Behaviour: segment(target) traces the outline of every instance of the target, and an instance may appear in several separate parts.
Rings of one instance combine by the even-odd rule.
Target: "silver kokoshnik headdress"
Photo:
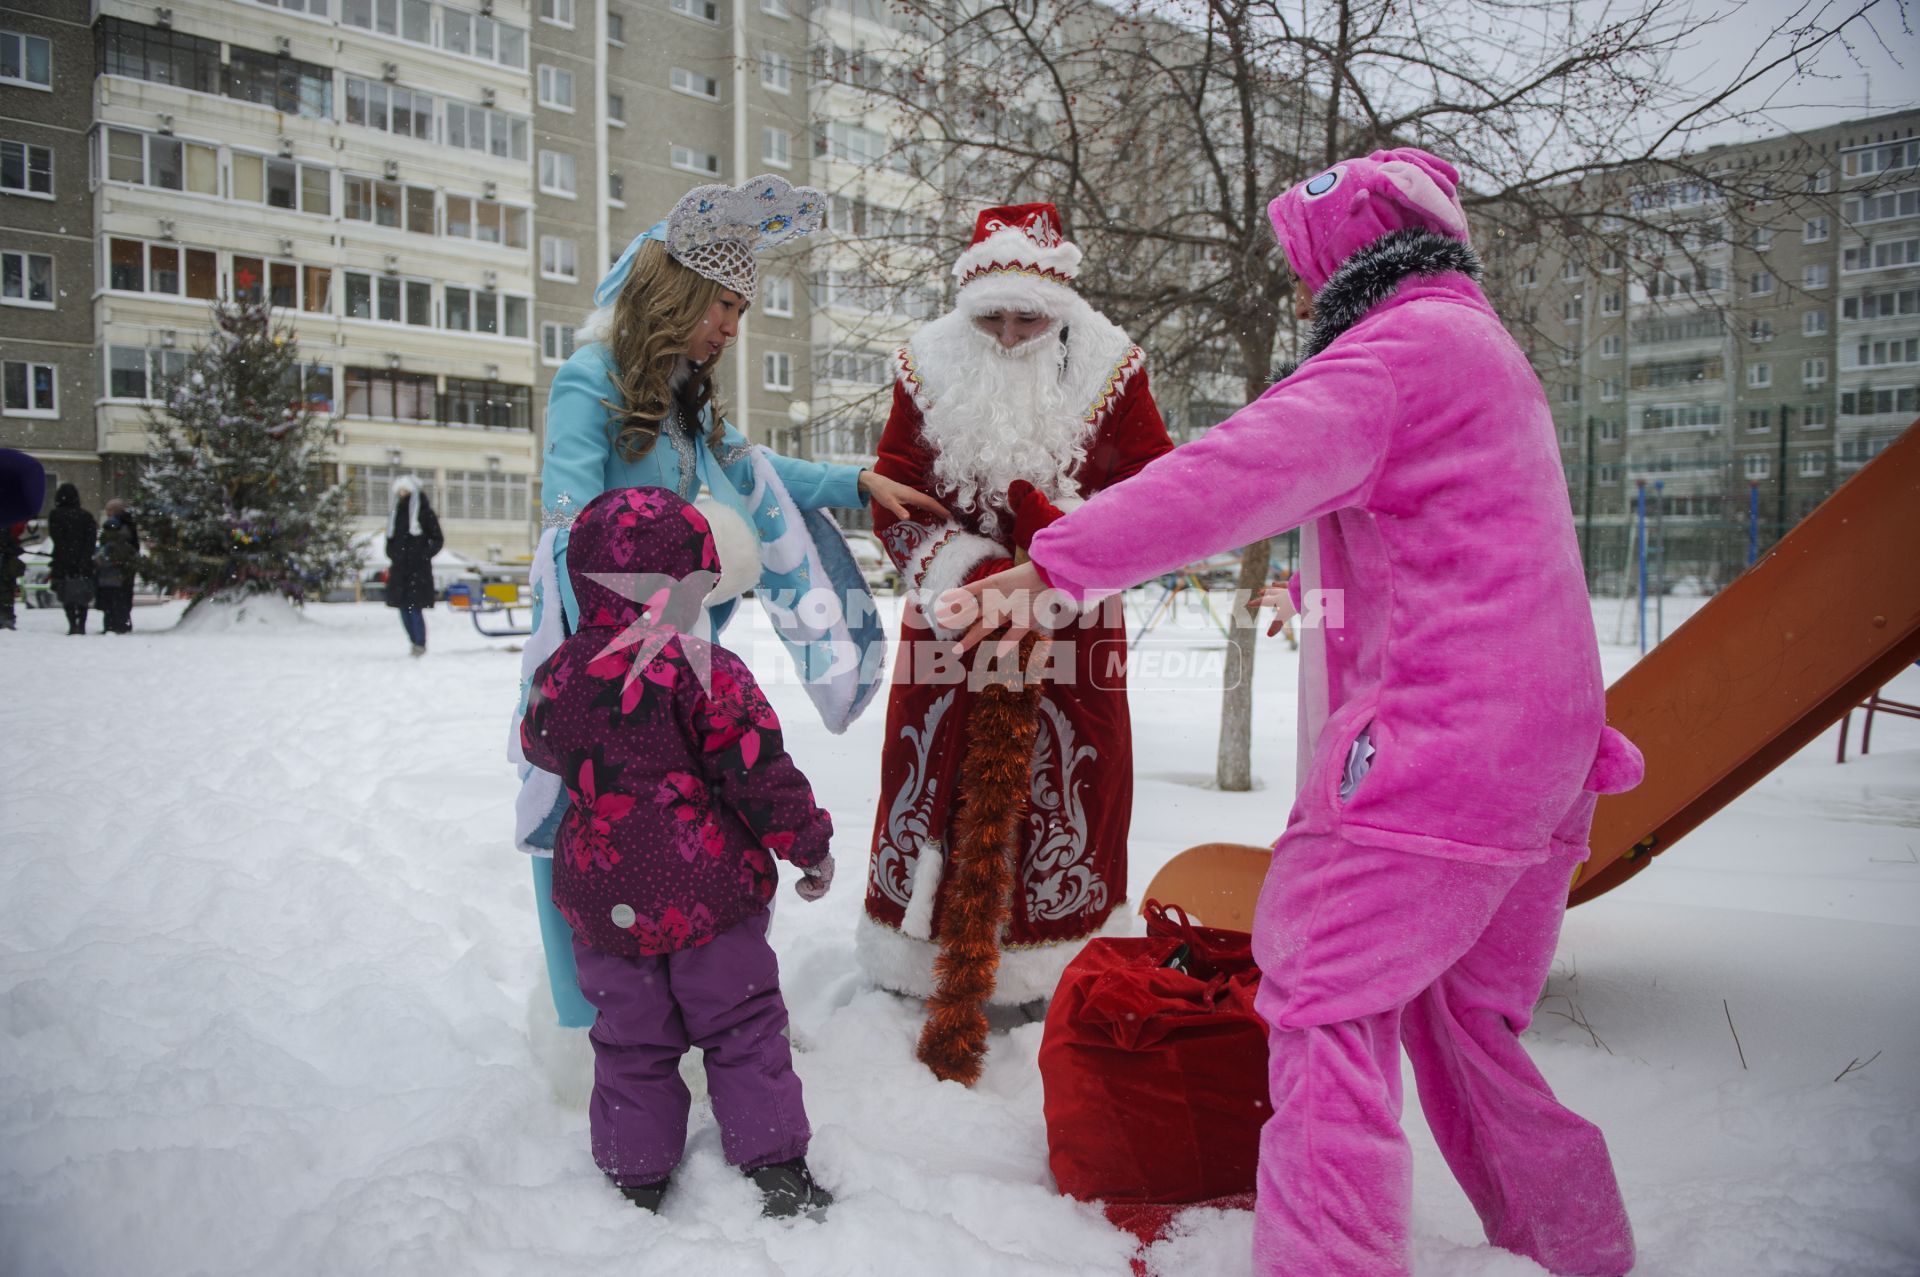
[[[663,243],[675,261],[739,294],[751,304],[757,289],[757,253],[815,231],[824,219],[827,203],[823,193],[810,187],[795,187],[779,176],[760,175],[736,187],[713,183],[691,189],[676,202],[668,216],[634,239],[595,288],[595,306],[611,305],[624,285],[641,245],[651,239]]]

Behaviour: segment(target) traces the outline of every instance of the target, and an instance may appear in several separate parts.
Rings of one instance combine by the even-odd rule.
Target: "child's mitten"
[[[795,884],[796,892],[807,902],[817,901],[827,893],[832,883],[834,874],[834,858],[829,854],[814,865],[803,869],[802,876]]]

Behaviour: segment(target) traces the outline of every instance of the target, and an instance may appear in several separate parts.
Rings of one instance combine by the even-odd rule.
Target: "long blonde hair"
[[[614,304],[609,345],[620,402],[603,400],[610,414],[607,428],[611,442],[625,461],[633,462],[651,451],[673,403],[672,377],[698,326],[724,288],[674,260],[659,241],[648,241],[640,247],[629,276]],[[687,410],[695,415],[711,404],[714,422],[706,440],[711,447],[719,445],[723,432],[713,373],[719,356],[704,365],[696,365],[680,399]]]

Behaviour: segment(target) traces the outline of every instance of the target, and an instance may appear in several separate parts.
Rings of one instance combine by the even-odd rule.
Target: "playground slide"
[[[1592,854],[1573,882],[1569,903],[1581,904],[1619,885],[1833,724],[1920,655],[1920,423],[1916,423],[1788,533],[1777,545],[1648,654],[1607,691],[1608,721],[1635,742],[1646,757],[1646,778],[1635,790],[1600,798],[1590,841]],[[1208,844],[1181,852],[1153,878],[1142,898],[1178,904],[1208,926],[1248,928],[1269,850],[1233,844]]]

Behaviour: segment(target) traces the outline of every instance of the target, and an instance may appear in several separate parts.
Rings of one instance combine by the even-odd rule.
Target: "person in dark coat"
[[[26,525],[23,521],[10,524],[0,523],[0,629],[11,630],[16,628],[15,601],[19,581],[24,574],[23,554]]]
[[[49,579],[54,592],[63,604],[69,623],[69,635],[85,633],[87,611],[93,603],[96,589],[94,558],[97,542],[97,526],[93,515],[81,507],[78,488],[70,482],[61,484],[56,492],[55,506],[48,519],[48,528],[53,543]]]
[[[134,516],[123,500],[114,497],[104,508],[105,519],[99,532],[99,546],[95,559],[98,605],[103,615],[104,633],[130,633],[134,586],[140,552],[140,541]]]
[[[439,522],[416,475],[405,475],[393,481],[393,505],[386,548],[390,562],[385,591],[386,605],[397,609],[412,644],[411,654],[416,657],[426,654],[425,610],[433,607],[436,597],[431,561],[443,548],[444,540]]]

